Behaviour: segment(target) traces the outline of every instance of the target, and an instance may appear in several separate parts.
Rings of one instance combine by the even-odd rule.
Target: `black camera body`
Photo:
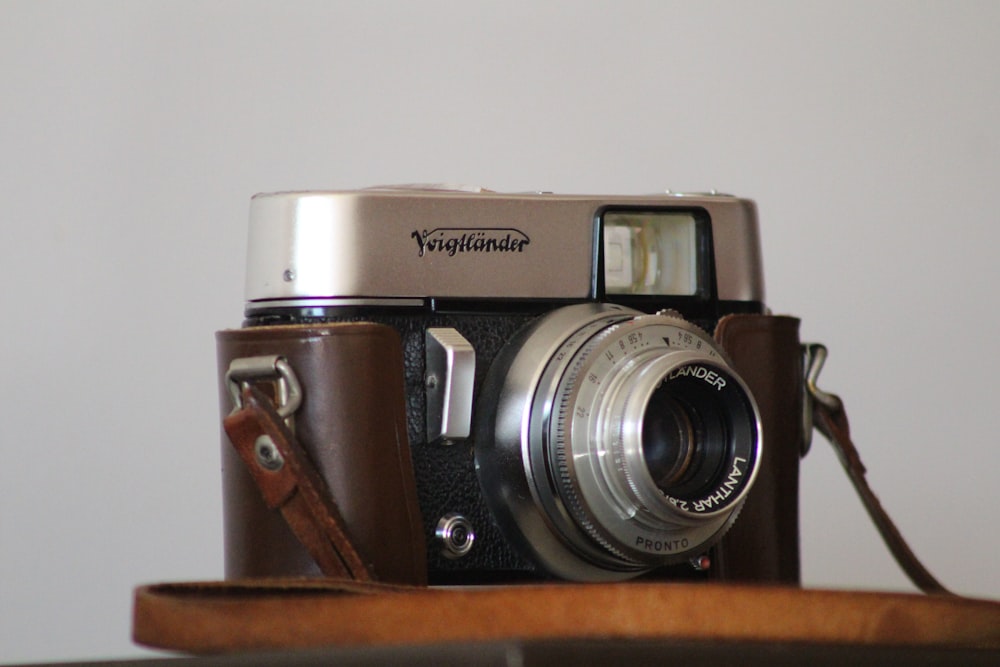
[[[767,444],[758,401],[724,349],[711,335],[720,319],[734,314],[765,317],[757,213],[751,201],[724,195],[581,196],[511,195],[480,191],[392,188],[344,192],[309,192],[257,195],[251,209],[245,331],[369,322],[390,327],[398,333],[403,369],[396,381],[403,384],[406,429],[431,583],[490,583],[549,578],[614,582],[639,576],[704,576],[711,550],[735,522],[761,469]],[[227,531],[237,533],[243,550],[256,521],[246,516],[242,492],[227,490]],[[296,574],[275,566],[262,574]],[[310,455],[323,459],[324,446],[316,445]],[[278,537],[249,540],[259,546]]]

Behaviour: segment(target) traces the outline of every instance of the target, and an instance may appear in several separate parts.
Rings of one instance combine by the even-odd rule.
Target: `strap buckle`
[[[263,381],[276,382],[277,388],[275,399],[275,409],[279,416],[286,420],[297,411],[301,404],[303,394],[300,382],[291,366],[285,358],[277,355],[236,358],[231,362],[225,377],[226,383],[234,404],[233,413],[243,408],[242,388]]]
[[[814,409],[816,402],[835,412],[841,410],[843,405],[841,399],[836,395],[822,390],[818,385],[818,379],[828,355],[828,349],[821,343],[806,343],[802,345],[804,374],[803,393],[803,448],[801,454],[804,458],[810,449],[814,430]]]

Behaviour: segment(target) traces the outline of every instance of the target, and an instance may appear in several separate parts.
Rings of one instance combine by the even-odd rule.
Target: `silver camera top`
[[[478,190],[443,190],[424,186],[345,191],[312,191],[257,194],[251,202],[245,296],[248,312],[273,307],[360,305],[417,305],[431,299],[478,300],[588,300],[625,295],[676,296],[764,303],[764,286],[756,208],[751,200],[716,194],[665,194],[630,196],[557,195],[545,193],[507,194]]]

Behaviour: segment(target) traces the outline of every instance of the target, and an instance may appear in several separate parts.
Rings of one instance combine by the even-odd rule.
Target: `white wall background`
[[[247,200],[259,190],[354,187],[397,182],[463,182],[505,190],[626,193],[716,188],[757,199],[761,213],[769,302],[775,310],[802,316],[804,338],[826,341],[832,352],[823,383],[844,396],[875,490],[934,573],[959,592],[999,599],[997,386],[1000,282],[997,185],[1000,171],[1000,4],[990,2],[451,2],[0,2],[0,312],[2,319],[0,419],[0,662],[145,655],[129,640],[131,588],[142,582],[219,578],[223,570],[213,331],[240,323]],[[802,538],[805,584],[818,587],[912,590],[885,551],[826,443],[819,439],[803,467]]]

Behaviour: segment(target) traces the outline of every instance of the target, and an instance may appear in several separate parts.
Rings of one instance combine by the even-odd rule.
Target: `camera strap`
[[[747,647],[771,645],[768,664],[810,664],[796,651],[811,646],[832,652],[817,662],[825,665],[858,663],[856,658],[868,654],[867,664],[994,664],[1000,641],[1000,603],[966,598],[865,591],[834,591],[775,586],[646,582],[436,588],[390,586],[325,578],[166,583],[138,587],[134,594],[133,639],[147,646],[211,655],[236,652],[317,649],[318,664],[339,664],[337,648],[368,650],[347,656],[342,664],[522,664],[513,652],[501,651],[494,660],[487,657],[498,644],[546,642],[551,649],[543,658],[523,664],[628,664],[629,649],[640,646],[657,648],[636,664],[686,663],[684,648],[693,644],[734,651],[694,662],[698,664],[746,664]],[[301,654],[281,655],[271,653],[242,660],[237,664],[303,663]],[[993,648],[993,660],[971,661],[959,649],[985,651]],[[907,651],[905,659],[891,660],[890,647]],[[592,652],[600,643],[611,652]],[[857,653],[864,646],[873,653]]]
[[[817,379],[827,356],[827,349],[819,344],[803,345],[805,356],[807,400],[806,413],[812,420],[812,425],[824,435],[833,446],[842,465],[885,544],[901,568],[921,591],[931,594],[952,594],[925,567],[913,552],[869,485],[866,476],[866,469],[850,436],[849,424],[843,402],[838,396],[821,390],[817,385]]]

